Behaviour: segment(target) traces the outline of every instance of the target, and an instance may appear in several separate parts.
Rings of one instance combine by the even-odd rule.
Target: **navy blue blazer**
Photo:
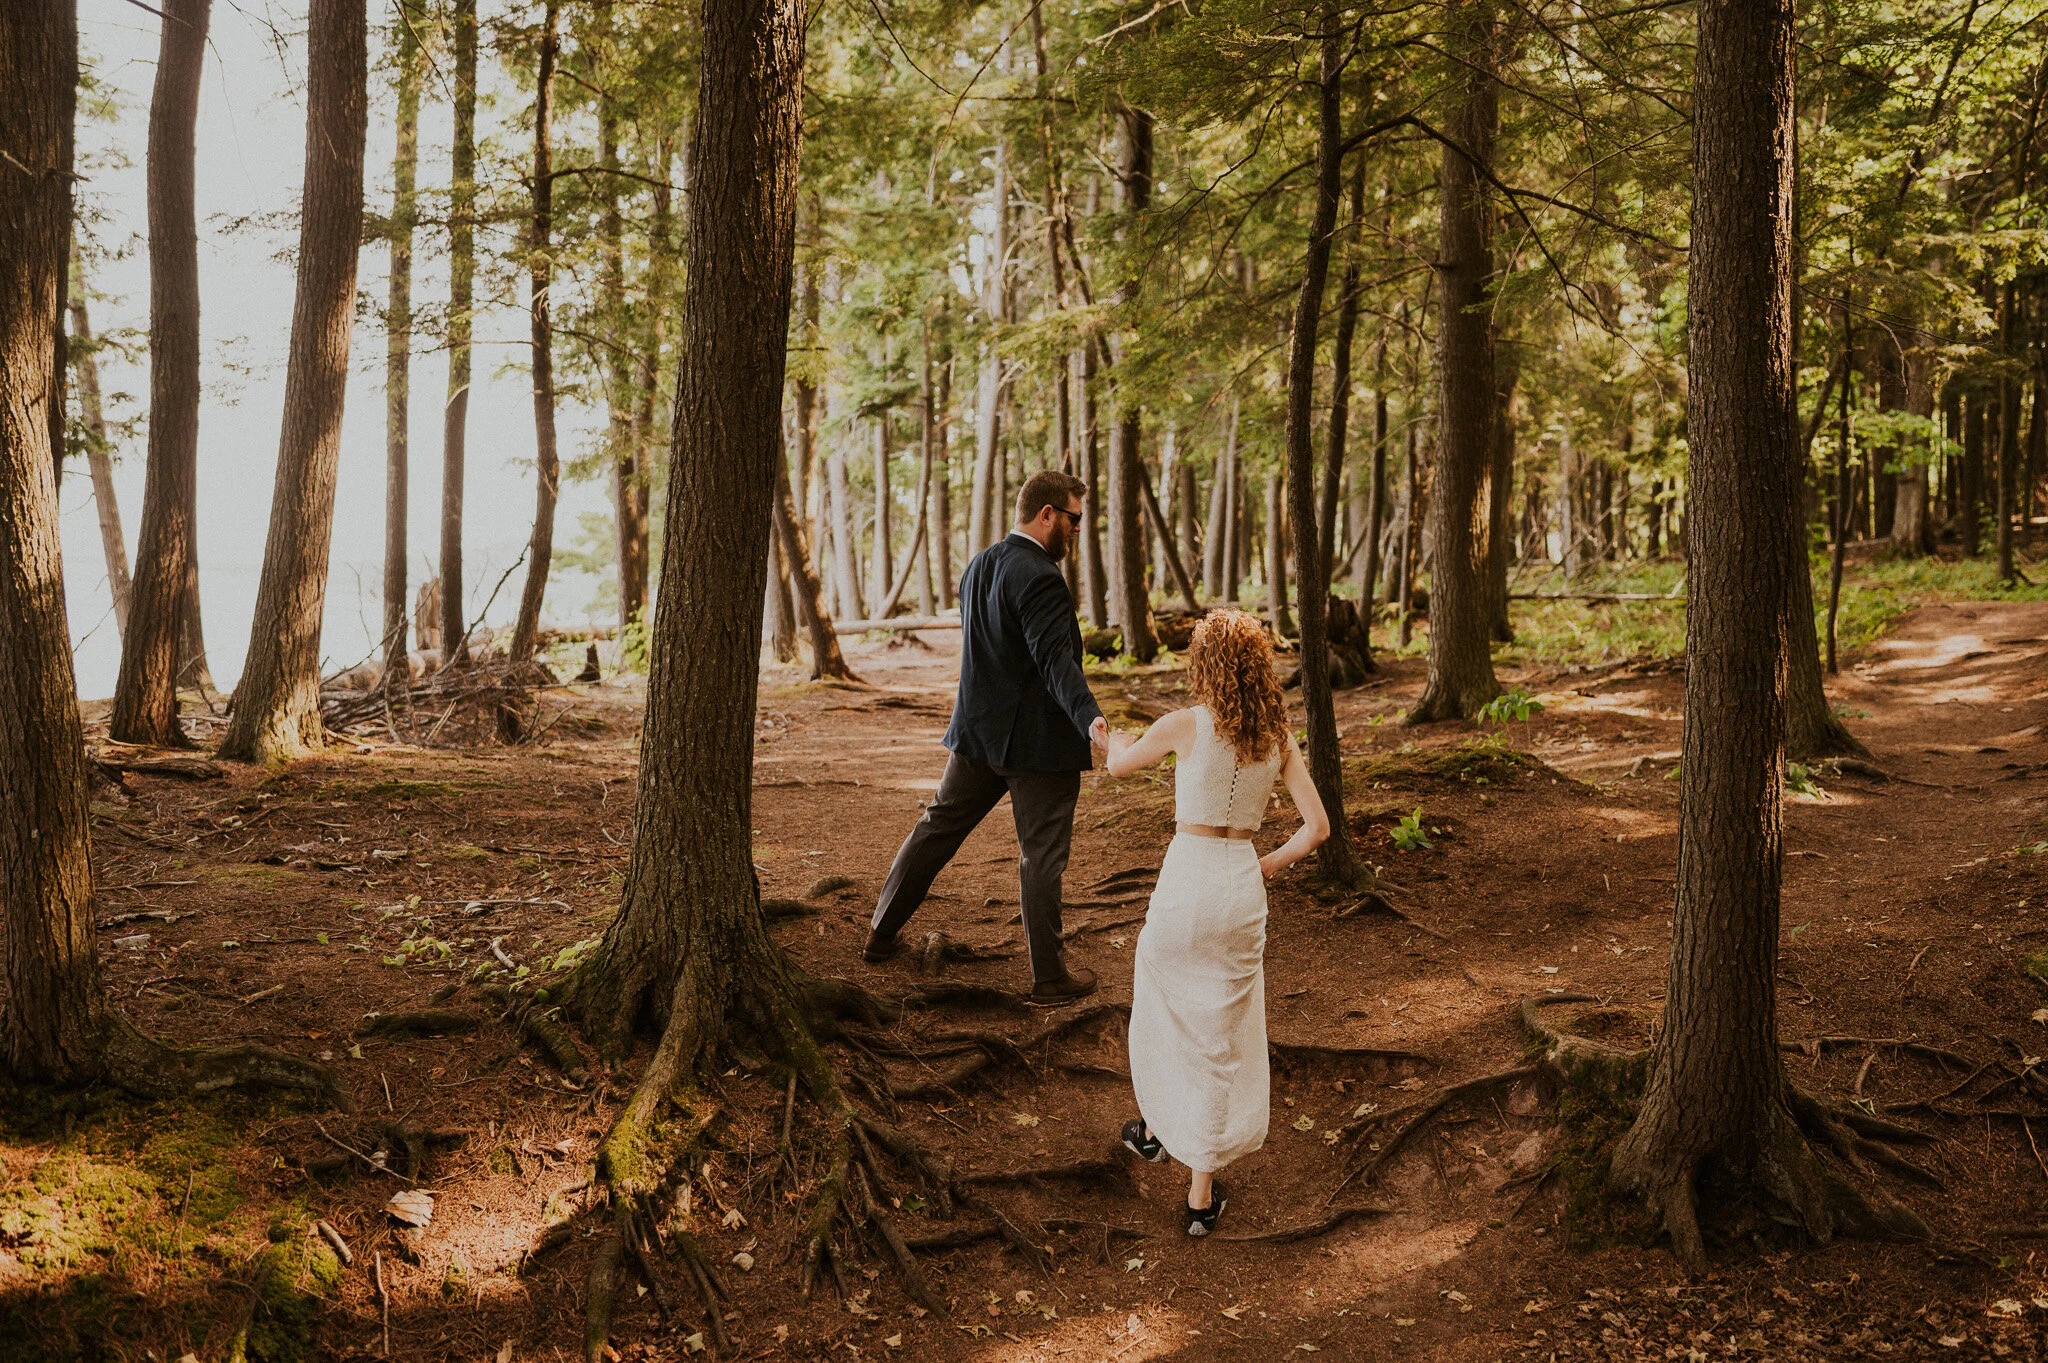
[[[1093,765],[1087,729],[1102,714],[1082,674],[1082,639],[1073,600],[1057,561],[1031,537],[1014,531],[972,558],[959,587],[962,633],[961,669],[955,707],[943,744],[952,751],[996,768],[1034,772],[1085,770]]]

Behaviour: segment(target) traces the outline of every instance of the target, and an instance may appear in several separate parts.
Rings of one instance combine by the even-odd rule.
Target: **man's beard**
[[[1045,546],[1048,554],[1056,560],[1064,559],[1069,547],[1071,535],[1069,528],[1062,524],[1054,527],[1049,535]]]

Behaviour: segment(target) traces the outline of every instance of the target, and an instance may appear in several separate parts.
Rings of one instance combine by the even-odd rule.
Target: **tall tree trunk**
[[[1179,488],[1176,500],[1175,525],[1181,560],[1191,574],[1199,552],[1196,513],[1198,494],[1197,480],[1192,463],[1183,459],[1177,471]]]
[[[1388,405],[1385,389],[1385,337],[1383,331],[1376,351],[1373,448],[1364,529],[1365,540],[1355,583],[1362,625],[1369,634],[1375,610],[1376,591],[1381,565],[1381,545],[1386,513],[1386,475],[1388,424]]]
[[[1283,639],[1297,632],[1290,608],[1289,576],[1287,547],[1291,529],[1288,520],[1285,468],[1275,467],[1265,481],[1265,555],[1266,601],[1268,621],[1277,638]]]
[[[1404,461],[1404,486],[1402,492],[1396,570],[1390,577],[1398,623],[1398,644],[1404,650],[1412,640],[1414,579],[1418,552],[1416,514],[1419,489],[1419,457],[1417,428],[1412,415],[1407,425]]]
[[[892,607],[889,602],[893,564],[890,470],[892,447],[889,409],[885,408],[877,414],[875,423],[872,478],[873,486],[873,519],[870,599],[877,603],[877,612],[885,615]]]
[[[618,526],[620,616],[622,630],[637,622],[645,627],[651,560],[651,510],[662,361],[669,307],[672,213],[672,191],[668,183],[673,159],[671,138],[665,134],[657,140],[652,206],[645,280],[636,402],[631,449],[616,468],[614,492]]]
[[[105,424],[96,353],[96,341],[90,324],[83,282],[74,264],[69,305],[73,334],[78,343],[73,363],[78,371],[80,409],[88,441],[88,461],[117,632],[125,639],[132,589],[132,581],[112,474],[110,442]]]
[[[386,470],[385,549],[383,578],[384,682],[388,688],[407,675],[409,590],[408,585],[409,441],[410,362],[412,343],[412,264],[418,124],[424,61],[409,0],[394,0],[398,72],[396,144],[393,162],[394,195],[389,237],[390,253],[386,324]]]
[[[1469,717],[1500,693],[1488,650],[1493,623],[1486,577],[1489,555],[1489,497],[1495,442],[1495,339],[1489,293],[1495,274],[1490,240],[1495,220],[1483,181],[1490,172],[1498,121],[1497,24],[1486,0],[1460,0],[1449,13],[1453,49],[1462,57],[1447,128],[1465,151],[1443,147],[1439,180],[1441,229],[1438,271],[1441,302],[1438,343],[1439,412],[1436,462],[1430,502],[1431,572],[1428,681],[1407,723]]]
[[[2020,430],[2022,414],[2021,388],[2010,371],[2001,382],[1997,488],[1997,560],[1999,580],[2010,586],[2016,582],[2014,563],[2014,514],[2019,498]],[[2005,283],[2001,323],[2002,347],[2009,362],[2015,365],[2025,362],[2019,343],[2017,281],[2009,280]]]
[[[772,653],[778,663],[792,663],[800,660],[795,624],[795,617],[778,536],[771,530],[768,548],[769,558],[764,597],[764,630]]]
[[[779,1022],[797,1007],[784,960],[762,919],[750,853],[753,738],[766,549],[782,455],[781,412],[790,301],[802,95],[802,8],[788,0],[705,0],[681,332],[669,485],[634,842],[619,910],[578,981],[578,1003],[606,1051],[617,1054],[646,1023],[665,1028],[648,1075],[656,1104],[666,1096],[658,1076],[686,1074],[720,1051],[733,1024]],[[646,1139],[630,1105],[612,1134],[610,1150]],[[602,1172],[630,1184],[633,1168],[608,1160]]]
[[[953,357],[950,338],[944,344],[939,365],[939,390],[937,404],[936,456],[931,509],[939,603],[942,609],[952,609],[956,601],[957,579],[954,568],[952,501],[952,440],[953,414],[952,403]]]
[[[319,657],[362,218],[367,108],[367,0],[313,0],[309,16],[306,161],[294,312],[276,483],[249,649],[220,755],[229,759],[267,763],[297,758],[324,739],[319,708]]]
[[[1108,621],[1108,574],[1101,537],[1102,505],[1101,443],[1097,397],[1097,353],[1092,338],[1073,353],[1069,364],[1075,368],[1074,384],[1080,395],[1080,448],[1078,475],[1085,485],[1079,551],[1083,609],[1091,628],[1106,628]]]
[[[1233,420],[1226,425],[1224,442],[1218,449],[1213,461],[1208,510],[1204,533],[1203,590],[1205,597],[1212,601],[1221,600],[1226,596],[1223,581],[1228,537],[1227,515],[1229,487],[1228,465],[1234,434],[1235,409],[1233,404]]]
[[[97,1076],[105,1006],[96,962],[84,750],[63,592],[50,406],[57,396],[51,336],[62,310],[72,223],[74,106],[78,72],[75,7],[71,0],[0,4],[0,124],[6,131],[8,157],[0,163],[0,772],[0,947],[0,1063],[17,1078],[74,1085]]]
[[[827,475],[829,499],[829,521],[832,543],[837,611],[839,617],[851,619],[865,618],[859,590],[850,489],[843,452],[835,443],[827,458]]]
[[[1689,374],[1689,511],[1692,551],[1676,908],[1664,1023],[1651,1050],[1648,1082],[1634,1123],[1614,1151],[1612,1180],[1658,1209],[1678,1255],[1697,1270],[1705,1265],[1697,1197],[1706,1180],[1785,1206],[1808,1231],[1824,1241],[1841,1225],[1846,1183],[1829,1188],[1790,1111],[1775,1012],[1781,873],[1781,780],[1785,578],[1806,571],[1793,553],[1796,446],[1792,421],[1791,289],[1793,21],[1791,5],[1702,0],[1698,18]]]
[[[552,561],[552,542],[559,486],[559,459],[556,424],[556,392],[553,368],[551,291],[553,238],[552,95],[558,52],[559,0],[546,0],[538,61],[533,136],[529,273],[529,312],[532,388],[536,441],[536,507],[527,556],[527,572],[508,656],[515,665],[531,662],[537,649],[540,615]],[[507,741],[517,741],[523,728],[521,711],[509,703],[499,708],[499,733]]]
[[[1324,482],[1321,491],[1321,517],[1318,529],[1321,553],[1318,593],[1327,593],[1333,588],[1341,540],[1338,511],[1346,461],[1352,381],[1352,358],[1358,312],[1360,269],[1359,255],[1364,203],[1364,157],[1357,158],[1349,188],[1350,238],[1340,289],[1338,324],[1333,348],[1331,406],[1325,452]]]
[[[200,399],[199,294],[195,196],[196,123],[211,0],[167,0],[150,116],[147,168],[151,306],[150,343],[150,415],[144,495],[136,555],[136,570],[110,722],[111,737],[124,742],[170,745],[188,742],[178,724],[177,687],[189,660],[188,636],[196,634],[196,562],[197,460]]]
[[[1350,845],[1327,645],[1327,601],[1335,532],[1336,491],[1343,463],[1344,413],[1348,398],[1351,334],[1356,314],[1357,267],[1355,250],[1345,272],[1335,363],[1333,401],[1320,535],[1315,490],[1312,422],[1318,333],[1342,186],[1341,86],[1344,32],[1333,0],[1324,7],[1319,73],[1315,203],[1300,289],[1297,295],[1289,354],[1285,435],[1296,575],[1301,587],[1299,605],[1301,690],[1306,717],[1307,763],[1329,819],[1330,835],[1317,850],[1317,869],[1325,876],[1351,886],[1370,883],[1371,874]],[[1362,217],[1362,159],[1350,193],[1353,224]]]
[[[1964,395],[1964,429],[1961,474],[1961,535],[1963,552],[1966,557],[1975,557],[1981,548],[1982,489],[1987,423],[1984,394],[1978,391],[1966,391]]]
[[[1510,501],[1513,480],[1515,431],[1514,404],[1519,371],[1515,360],[1497,354],[1493,437],[1490,447],[1490,471],[1487,490],[1486,584],[1490,639],[1511,645],[1516,638],[1508,605],[1508,571],[1512,539]]]
[[[626,298],[624,232],[620,175],[601,174],[602,213],[600,218],[602,308],[618,338],[603,355],[591,357],[607,372],[608,447],[616,545],[620,637],[645,606],[647,494],[635,419],[643,384],[637,381],[639,367],[628,339],[636,329],[629,323]],[[617,93],[607,91],[596,96],[600,169],[614,172],[619,169],[619,106]],[[625,73],[617,61],[617,32],[610,0],[599,5],[596,29],[601,46],[598,57],[600,75],[607,81]],[[654,178],[666,180],[665,165]],[[661,247],[650,244],[650,256]]]
[[[1124,651],[1140,662],[1150,662],[1159,649],[1151,615],[1145,570],[1144,513],[1141,489],[1143,408],[1133,382],[1118,381],[1108,452],[1109,545],[1108,549],[1112,620],[1122,628]],[[1119,102],[1115,110],[1117,163],[1115,206],[1122,220],[1119,231],[1127,235],[1134,225],[1131,220],[1149,208],[1153,181],[1153,121],[1150,113]],[[1119,285],[1116,302],[1127,310],[1137,299],[1140,285],[1134,277]]]
[[[977,444],[970,504],[968,553],[970,557],[1002,536],[1003,517],[1001,490],[1003,361],[993,336],[984,342],[977,398]],[[984,307],[993,333],[999,332],[1008,319],[1009,179],[1006,139],[999,137],[994,150],[990,201],[995,232],[987,244],[989,251]]]
[[[449,364],[443,427],[443,479],[439,533],[440,638],[441,664],[445,669],[465,665],[468,659],[463,547],[467,412],[471,388],[475,212],[475,117],[477,78],[477,0],[453,0],[453,121],[449,223],[450,249],[450,295],[447,329]]]

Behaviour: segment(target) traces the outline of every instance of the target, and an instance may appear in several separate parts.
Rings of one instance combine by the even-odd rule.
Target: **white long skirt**
[[[1267,898],[1253,842],[1177,834],[1169,846],[1136,948],[1129,1044],[1132,1077],[1139,1109],[1150,1130],[1173,1158],[1196,1172],[1212,1172],[1263,1146],[1270,1119],[1270,1083],[1263,978]]]

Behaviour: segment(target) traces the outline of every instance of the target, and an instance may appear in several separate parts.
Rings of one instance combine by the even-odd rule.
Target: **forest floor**
[[[1862,1038],[1787,1055],[1797,1082],[1937,1136],[1914,1152],[1943,1186],[1889,1183],[1936,1231],[1927,1245],[1723,1243],[1717,1272],[1693,1279],[1580,1199],[1582,1150],[1561,1146],[1552,1110],[1524,1083],[1451,1103],[1365,1185],[1339,1186],[1393,1123],[1338,1140],[1344,1124],[1528,1062],[1519,1001],[1564,990],[1598,999],[1579,1024],[1615,1041],[1646,1041],[1663,999],[1675,854],[1681,674],[1670,659],[1507,672],[1545,707],[1519,723],[1395,727],[1423,680],[1420,658],[1400,657],[1337,702],[1354,828],[1411,917],[1340,915],[1299,872],[1274,882],[1267,964],[1275,1101],[1267,1146],[1229,1171],[1232,1207],[1216,1239],[1181,1234],[1182,1171],[1126,1162],[1126,1177],[991,1184],[1010,1212],[1058,1222],[1049,1273],[987,1239],[924,1257],[946,1316],[914,1308],[885,1258],[849,1241],[847,1295],[798,1296],[793,1255],[817,1171],[815,1110],[797,1103],[793,1167],[776,1154],[786,1094],[776,1077],[737,1066],[724,1079],[725,1116],[676,1216],[724,1267],[733,1358],[998,1360],[1577,1359],[2048,1357],[2048,1249],[2010,1232],[2048,1223],[2048,1083],[2040,1078],[2048,923],[2048,602],[1920,606],[1849,658],[1830,690],[1891,781],[1822,771],[1788,801],[1780,1023],[1788,1042]],[[577,1185],[633,1074],[566,1079],[478,994],[479,971],[563,969],[614,911],[630,833],[641,692],[610,682],[553,692],[539,746],[434,750],[361,743],[271,774],[241,767],[196,783],[136,774],[93,805],[106,984],[138,1025],[183,1042],[258,1042],[330,1060],[358,1105],[353,1116],[234,1095],[142,1106],[110,1095],[0,1094],[0,1358],[224,1359],[243,1329],[253,1357],[508,1360],[579,1358],[595,1223],[518,1271],[552,1196]],[[765,680],[757,725],[756,854],[764,895],[800,898],[828,876],[850,881],[777,929],[803,966],[900,996],[920,981],[909,954],[879,969],[859,960],[868,912],[894,851],[938,781],[956,641],[853,648],[866,689]],[[1122,1017],[1110,1011],[930,1098],[900,1102],[899,1123],[968,1175],[1105,1158],[1131,1108]],[[1143,899],[1114,873],[1156,865],[1172,829],[1168,779],[1115,780],[1085,776],[1067,882],[1073,959],[1101,972],[1099,1003],[1126,1004]],[[912,928],[1017,949],[1014,835],[1001,808],[967,844]],[[676,1358],[703,1345],[701,1308],[669,1265],[674,1321],[643,1288],[622,1291],[612,1340],[620,1357]],[[995,1002],[912,1009],[892,1031],[905,1042],[968,1026],[1022,1039],[1063,1018]],[[1182,673],[1167,665],[1094,677],[1113,722],[1133,725],[1183,702]],[[364,1030],[365,1018],[435,1001],[482,1021],[458,1035],[391,1037]],[[945,978],[1013,991],[1029,983],[1022,958],[946,964]],[[410,1166],[382,1122],[463,1134]],[[1289,1242],[1243,1238],[1319,1222],[1328,1205],[1369,1209],[1335,1229]],[[401,1228],[386,1201],[415,1185],[434,1199],[426,1227]],[[960,1228],[897,1187],[906,1236]],[[1984,1066],[1970,1082],[1933,1055],[1866,1043],[1910,1038]],[[1397,852],[1394,823],[1417,808],[1431,848]],[[311,1229],[321,1220],[353,1248],[343,1269]],[[931,1073],[907,1060],[889,1066],[899,1085]],[[1259,841],[1271,846],[1293,825],[1283,808]]]

